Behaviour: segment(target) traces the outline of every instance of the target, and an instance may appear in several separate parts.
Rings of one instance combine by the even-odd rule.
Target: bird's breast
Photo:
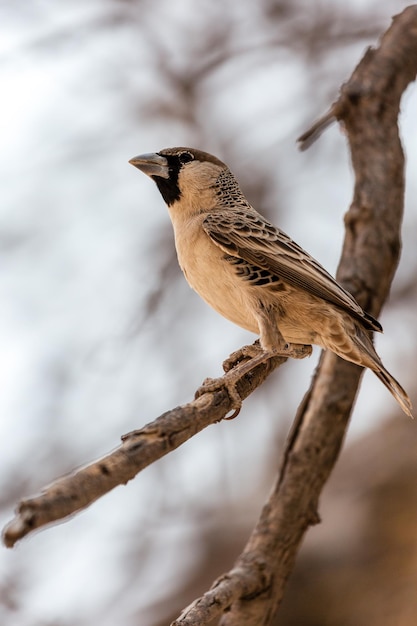
[[[226,318],[251,332],[258,333],[258,325],[251,311],[250,299],[240,283],[234,267],[225,260],[225,253],[210,238],[201,227],[205,215],[199,215],[185,222],[174,225],[175,241],[179,264],[189,284],[209,305]]]

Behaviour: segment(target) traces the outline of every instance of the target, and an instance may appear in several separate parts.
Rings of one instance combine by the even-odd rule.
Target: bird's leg
[[[276,307],[270,306],[259,300],[258,307],[256,313],[256,319],[258,324],[260,337],[260,344],[265,352],[273,352],[277,350],[285,350],[290,344],[287,343],[281,333],[278,326],[277,321],[278,312]]]
[[[256,318],[258,323],[260,336],[260,344],[264,352],[271,358],[275,356],[280,356],[291,357],[297,359],[312,355],[312,346],[302,344],[288,343],[281,334],[277,320],[280,314],[277,310],[276,306],[269,306],[260,301],[256,315]]]
[[[262,308],[258,318],[260,333],[260,344],[258,341],[231,354],[223,365],[226,374],[225,378],[211,379],[206,379],[196,393],[197,398],[205,393],[217,391],[222,388],[226,388],[228,392],[234,412],[232,418],[236,417],[241,408],[242,400],[236,386],[239,380],[259,365],[275,357],[281,357],[304,358],[311,355],[312,345],[294,344],[286,343],[277,326],[274,312]]]

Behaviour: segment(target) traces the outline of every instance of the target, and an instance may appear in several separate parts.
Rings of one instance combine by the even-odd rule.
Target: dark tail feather
[[[402,387],[389,372],[380,366],[378,368],[373,370],[377,376],[381,381],[387,388],[398,402],[404,412],[413,419],[412,410],[412,405],[409,397],[405,391]]]
[[[409,416],[413,418],[412,411],[412,405],[409,397],[405,391],[395,378],[386,370],[376,352],[369,334],[363,327],[356,325],[356,334],[354,341],[361,351],[361,359],[356,362],[371,369],[390,392],[399,404],[404,412]],[[367,355],[369,359],[363,358]]]

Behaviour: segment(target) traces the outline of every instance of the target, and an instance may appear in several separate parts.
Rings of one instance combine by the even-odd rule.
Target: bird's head
[[[171,208],[179,201],[183,207],[188,206],[190,210],[209,210],[216,202],[216,188],[220,174],[225,171],[229,172],[227,166],[217,158],[203,151],[182,147],[164,149],[157,153],[143,154],[130,159],[130,163],[152,178],[157,185],[167,205]]]

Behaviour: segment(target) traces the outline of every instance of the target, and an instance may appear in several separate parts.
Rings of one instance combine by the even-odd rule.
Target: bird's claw
[[[223,419],[229,420],[234,419],[240,412],[242,404],[242,400],[237,390],[235,380],[228,381],[223,378],[206,378],[201,386],[196,390],[195,395],[196,399],[207,393],[213,393],[225,389],[229,396],[231,405],[230,409],[234,411],[232,415]]]
[[[263,350],[260,345],[259,340],[256,340],[253,344],[244,346],[236,351],[230,354],[228,358],[223,362],[223,369],[226,373],[237,366],[244,361],[255,357],[264,351]]]
[[[253,344],[244,346],[238,350],[230,354],[228,358],[223,363],[223,368],[226,373],[239,365],[243,362],[259,356],[264,352],[258,340],[253,343]],[[299,359],[311,356],[312,350],[312,345],[286,343],[275,350],[270,352],[269,356],[265,354],[266,360],[275,356],[288,357]]]
[[[212,393],[222,390],[226,390],[230,399],[230,409],[234,411],[232,415],[224,419],[233,419],[239,414],[242,404],[242,399],[237,389],[237,384],[242,375],[248,373],[255,367],[265,361],[276,356],[298,358],[296,359],[304,358],[311,355],[312,349],[312,345],[292,344],[285,344],[280,348],[268,353],[263,350],[258,341],[253,344],[246,346],[233,353],[224,361],[223,366],[224,370],[228,375],[221,378],[206,378],[203,383],[197,390],[195,394],[196,399],[206,393]],[[253,358],[254,362],[250,363]]]
[[[278,351],[276,356],[287,356],[292,358],[299,359],[305,358],[311,356],[312,352],[312,345],[296,344],[290,344],[286,343],[283,350]]]

